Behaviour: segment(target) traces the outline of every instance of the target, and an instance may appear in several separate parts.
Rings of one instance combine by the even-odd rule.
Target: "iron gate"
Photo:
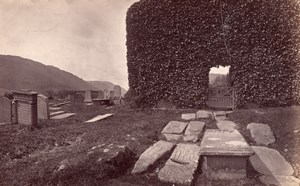
[[[207,102],[207,106],[213,108],[227,108],[234,109],[235,107],[235,101],[234,97],[235,97],[234,89],[231,87],[219,87],[215,88],[209,88],[209,93]]]

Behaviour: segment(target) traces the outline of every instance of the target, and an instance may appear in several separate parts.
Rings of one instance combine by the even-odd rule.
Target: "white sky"
[[[137,0],[0,0],[0,54],[15,55],[34,60],[47,65],[52,65],[64,70],[68,71],[86,80],[100,80],[109,81],[128,89],[126,50],[126,26],[125,24],[126,12],[130,5]]]

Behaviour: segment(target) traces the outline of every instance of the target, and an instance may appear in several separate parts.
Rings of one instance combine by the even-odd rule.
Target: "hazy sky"
[[[126,11],[135,0],[0,0],[0,53],[3,54],[15,55],[34,60],[48,65],[52,65],[64,70],[68,71],[86,80],[107,80],[128,89],[126,55],[126,34],[125,25]]]
[[[30,59],[68,71],[86,80],[103,80],[110,81],[123,87],[128,88],[127,68],[126,59],[126,28],[125,21],[127,9],[137,0],[0,0],[0,54],[15,55]]]

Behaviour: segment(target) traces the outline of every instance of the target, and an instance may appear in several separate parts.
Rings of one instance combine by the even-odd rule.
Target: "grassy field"
[[[131,149],[138,157],[142,152],[159,139],[160,130],[171,120],[180,120],[180,114],[190,112],[196,110],[165,110],[143,109],[135,110],[120,106],[109,107],[97,105],[87,106],[81,104],[63,105],[63,110],[70,112],[77,112],[76,116],[68,119],[58,120],[39,120],[39,128],[35,129],[26,126],[14,124],[12,125],[4,125],[0,127],[0,185],[173,185],[160,182],[157,178],[157,169],[150,170],[147,174],[135,175],[130,174],[134,161],[129,163],[128,167],[120,172],[109,174],[103,177],[103,173],[106,169],[94,163],[101,156],[101,152],[91,156],[87,155],[94,146],[106,146],[112,144],[125,145]],[[295,175],[299,177],[299,158],[300,150],[299,146],[300,126],[299,122],[300,112],[300,107],[290,107],[286,108],[273,108],[257,110],[238,110],[229,115],[230,119],[237,122],[241,132],[249,143],[253,144],[245,125],[251,122],[260,122],[269,124],[274,132],[277,141],[271,147],[279,150],[284,157],[291,163],[296,171]],[[63,175],[57,176],[55,173],[62,162],[66,160],[76,162],[71,165],[76,165]],[[104,114],[113,112],[114,116],[102,121],[91,123],[82,123],[85,121],[99,114]],[[208,185],[230,185],[230,183],[209,183],[200,178],[196,185],[204,184]],[[259,185],[256,178],[253,178],[244,185]],[[207,123],[207,128],[216,128],[215,122]]]

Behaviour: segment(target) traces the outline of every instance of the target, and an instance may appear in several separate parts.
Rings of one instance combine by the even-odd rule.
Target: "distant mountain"
[[[55,91],[60,90],[99,90],[93,86],[82,79],[68,72],[64,71],[52,66],[47,66],[41,63],[15,56],[0,55],[0,88],[4,89],[13,90],[28,89],[42,93],[46,93],[46,91],[51,90]]]
[[[86,81],[89,83],[93,86],[101,90],[107,89],[108,90],[113,90],[115,85],[116,84],[110,83],[112,82],[102,81]],[[124,96],[124,95],[127,91],[127,90],[121,87],[121,95]]]

